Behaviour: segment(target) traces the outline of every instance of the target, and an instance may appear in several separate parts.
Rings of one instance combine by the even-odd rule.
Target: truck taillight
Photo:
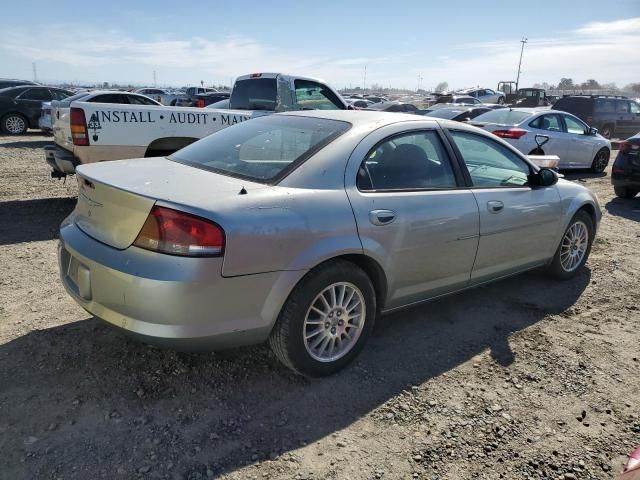
[[[526,130],[515,128],[511,128],[506,130],[496,130],[491,133],[501,138],[510,139],[518,139],[525,135],[527,132]]]
[[[197,99],[195,105],[196,107],[200,108],[204,108],[205,106],[205,101],[202,99]]]
[[[154,206],[149,214],[133,245],[144,249],[173,255],[203,257],[217,257],[223,255],[225,244],[225,234],[221,227],[209,220],[194,215],[163,207]]]
[[[79,146],[89,146],[89,140],[86,122],[85,114],[83,110],[79,108],[71,108],[70,115],[70,125],[73,144]]]

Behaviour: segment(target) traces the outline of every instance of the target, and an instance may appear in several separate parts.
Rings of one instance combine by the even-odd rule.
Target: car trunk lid
[[[210,209],[212,203],[223,202],[232,197],[236,197],[242,188],[248,189],[265,188],[264,185],[234,178],[198,169],[163,158],[145,158],[139,159],[99,163],[79,166],[76,171],[79,189],[78,201],[74,215],[74,221],[79,228],[88,235],[105,244],[118,249],[125,249],[134,242],[154,204],[158,201],[167,202],[174,205],[186,205],[187,209]]]

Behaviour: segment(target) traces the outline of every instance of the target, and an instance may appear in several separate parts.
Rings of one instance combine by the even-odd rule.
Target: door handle
[[[390,210],[386,210],[382,209],[383,210],[374,210],[369,213],[369,218],[370,222],[374,225],[381,226],[386,225],[392,223],[395,219],[395,212]]]
[[[487,204],[487,209],[492,213],[497,213],[503,210],[504,206],[503,202],[499,201],[488,201]]]

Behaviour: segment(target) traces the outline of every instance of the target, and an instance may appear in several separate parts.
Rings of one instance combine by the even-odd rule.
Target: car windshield
[[[346,122],[309,117],[285,115],[270,115],[241,123],[219,131],[176,152],[168,159],[213,172],[263,183],[274,183],[285,176],[312,155],[328,144],[352,126]]]
[[[473,120],[476,122],[481,122],[511,125],[517,125],[532,115],[530,112],[517,111],[505,108],[503,109],[492,110],[480,115]]]

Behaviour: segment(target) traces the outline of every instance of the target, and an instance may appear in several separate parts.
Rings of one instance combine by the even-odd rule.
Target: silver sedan
[[[597,198],[583,186],[560,179],[552,170],[537,168],[509,144],[482,130],[459,123],[404,114],[357,111],[316,111],[272,115],[250,120],[215,133],[165,158],[148,158],[83,165],[78,168],[79,195],[77,207],[61,226],[59,250],[60,275],[69,294],[87,311],[145,341],[181,348],[221,348],[269,341],[278,358],[294,371],[307,375],[328,375],[347,365],[364,346],[379,315],[537,267],[544,267],[561,280],[575,275],[586,262],[601,216]]]

